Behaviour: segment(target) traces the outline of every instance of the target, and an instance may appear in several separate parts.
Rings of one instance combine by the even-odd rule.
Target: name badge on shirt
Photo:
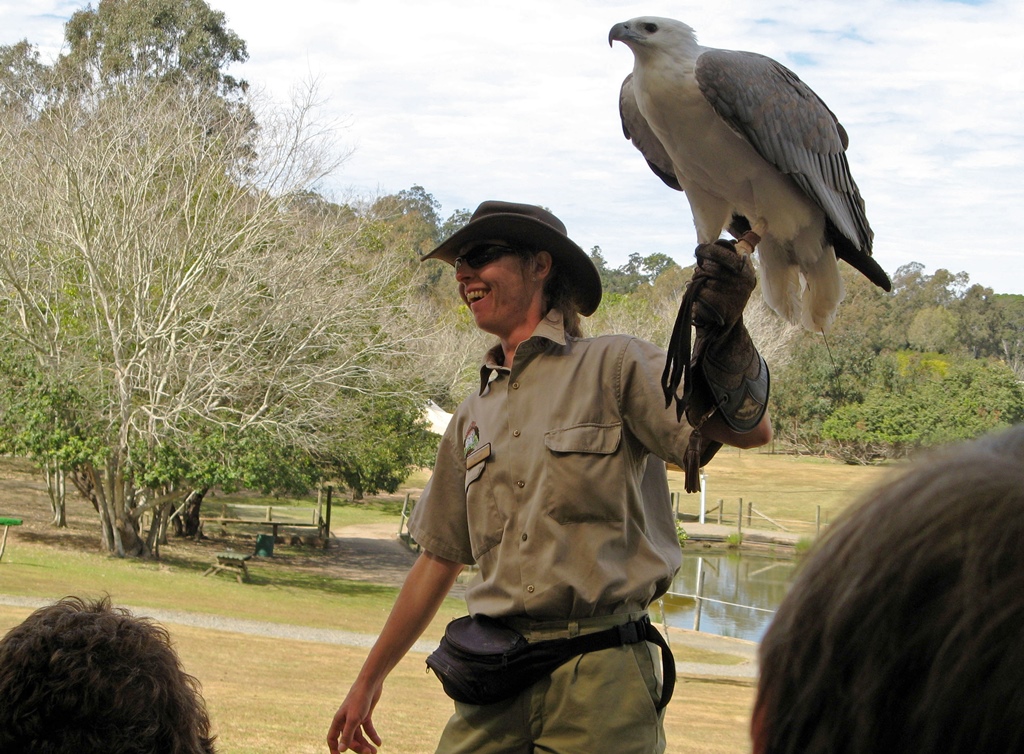
[[[491,451],[491,447],[490,443],[486,443],[469,454],[466,458],[466,469],[468,470],[487,459],[490,455]]]

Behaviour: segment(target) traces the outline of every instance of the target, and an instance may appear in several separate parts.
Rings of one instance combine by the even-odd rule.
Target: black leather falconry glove
[[[711,457],[701,459],[701,427],[715,412],[719,412],[728,425],[737,432],[748,432],[757,427],[766,410],[769,388],[768,367],[754,346],[742,319],[743,310],[757,282],[750,256],[738,253],[731,242],[721,240],[712,244],[702,244],[696,248],[697,267],[684,295],[670,343],[663,382],[668,406],[675,400],[678,417],[686,416],[693,429],[684,458],[685,486],[687,492],[699,492],[699,467]],[[697,333],[691,356],[689,339],[691,319]],[[682,396],[677,393],[680,382],[683,386]]]

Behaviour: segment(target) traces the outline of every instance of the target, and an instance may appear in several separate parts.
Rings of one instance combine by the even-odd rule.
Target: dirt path
[[[332,531],[331,556],[319,565],[336,578],[360,581],[370,581],[381,584],[398,586],[402,584],[409,569],[418,555],[398,539],[398,532],[393,524],[365,524],[339,528]]]

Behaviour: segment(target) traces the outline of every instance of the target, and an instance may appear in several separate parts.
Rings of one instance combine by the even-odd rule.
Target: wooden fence
[[[680,512],[681,493],[672,491],[671,495],[673,507],[679,520],[733,526],[740,530],[744,528],[767,529],[793,533],[819,534],[823,526],[828,526],[827,513],[823,514],[821,506],[816,506],[815,520],[792,519],[777,517],[771,517],[756,508],[754,501],[745,501],[741,497],[729,502],[719,498],[715,504],[703,511],[703,521],[700,514],[685,514]]]

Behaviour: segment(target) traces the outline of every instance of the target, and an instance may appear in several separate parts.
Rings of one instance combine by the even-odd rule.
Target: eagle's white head
[[[615,41],[621,41],[631,49],[637,61],[646,61],[652,56],[660,54],[668,54],[683,60],[693,61],[702,50],[697,42],[694,30],[686,24],[673,19],[650,16],[643,16],[615,24],[609,32],[609,46]]]

